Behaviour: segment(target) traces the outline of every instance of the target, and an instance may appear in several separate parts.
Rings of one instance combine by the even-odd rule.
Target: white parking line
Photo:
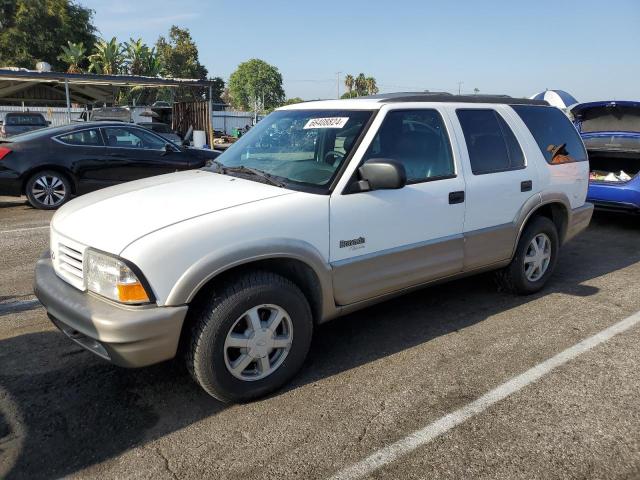
[[[28,227],[15,229],[7,230],[0,230],[0,234],[9,233],[14,233],[28,231],[45,229],[49,229],[49,225],[43,225],[45,226],[32,227]]]
[[[491,406],[539,379],[556,368],[570,361],[583,353],[640,323],[640,311],[565,350],[506,382],[467,405],[410,434],[404,438],[377,451],[363,460],[342,470],[333,476],[331,480],[349,480],[361,478],[369,475],[374,471],[406,455],[473,417],[479,414]]]

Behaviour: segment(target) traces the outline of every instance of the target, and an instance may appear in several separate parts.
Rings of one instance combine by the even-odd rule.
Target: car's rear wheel
[[[498,272],[498,278],[505,289],[519,294],[532,294],[543,288],[554,271],[558,256],[559,248],[559,240],[556,226],[551,220],[545,217],[540,216],[532,219],[525,228],[521,236],[513,259],[509,266]]]
[[[187,366],[193,377],[209,394],[224,402],[246,401],[265,395],[282,386],[301,368],[310,346],[313,324],[309,305],[304,295],[297,286],[284,277],[268,272],[253,272],[238,277],[214,290],[212,295],[199,305],[194,306],[190,337],[186,352]]]
[[[55,171],[45,170],[33,174],[28,180],[25,188],[27,197],[31,205],[35,208],[49,210],[58,208],[70,199],[71,193],[71,183],[65,175]]]

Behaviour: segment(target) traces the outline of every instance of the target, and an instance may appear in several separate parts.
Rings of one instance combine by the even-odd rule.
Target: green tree
[[[147,59],[149,55],[149,48],[143,41],[141,37],[136,40],[130,38],[129,42],[125,42],[123,45],[123,52],[124,60],[128,73],[132,75],[146,75],[147,65]]]
[[[2,0],[0,4],[0,66],[13,66],[33,69],[38,61],[49,62],[56,71],[66,71],[70,66],[66,60],[59,59],[62,45],[66,45],[70,42],[76,44],[82,43],[88,50],[92,49],[96,39],[95,35],[96,29],[92,22],[93,10],[81,6],[70,0]],[[84,67],[83,63],[78,67]]]
[[[378,93],[379,91],[376,80],[374,77],[367,77],[365,80],[367,94],[370,95],[374,95]]]
[[[198,49],[188,29],[182,29],[174,25],[169,32],[168,39],[163,36],[159,37],[156,43],[156,50],[163,68],[164,75],[176,78],[183,78],[206,79],[208,74],[207,69],[199,62],[198,53]]]
[[[363,96],[367,94],[367,83],[365,75],[361,72],[355,79],[354,84],[357,95],[358,96]]]
[[[277,68],[259,59],[251,59],[240,64],[230,77],[229,82],[229,90],[233,106],[238,109],[247,110],[267,111],[280,106],[284,102],[285,96],[282,84],[282,76]]]
[[[354,78],[351,74],[347,74],[344,79],[344,83],[346,88],[346,94],[348,94],[348,98],[349,98],[354,86]]]
[[[122,44],[117,41],[116,37],[113,37],[109,42],[101,39],[96,43],[94,53],[89,56],[89,71],[90,71],[100,74],[111,75],[120,73],[122,68],[124,58],[123,53]]]
[[[283,104],[284,105],[288,105],[300,103],[304,102],[304,100],[300,97],[294,97],[292,98],[286,99]]]
[[[70,73],[82,73],[82,69],[79,65],[83,64],[86,58],[86,50],[82,42],[77,43],[73,43],[69,41],[67,46],[62,46],[62,53],[56,58],[68,65],[67,72]]]

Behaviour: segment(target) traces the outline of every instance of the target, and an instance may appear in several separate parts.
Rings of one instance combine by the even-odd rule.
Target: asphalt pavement
[[[640,218],[597,213],[589,229],[563,248],[555,275],[544,291],[525,298],[499,291],[490,273],[424,289],[318,327],[306,366],[289,386],[265,399],[242,405],[226,406],[209,397],[192,382],[179,360],[133,371],[111,366],[68,340],[52,326],[32,293],[34,263],[48,244],[47,224],[53,213],[33,210],[22,199],[0,198],[0,478],[266,479],[380,478],[595,479],[640,479],[640,323],[627,322],[627,328],[609,337],[603,334],[640,311]],[[548,371],[539,367],[555,357],[564,359]],[[527,379],[515,390],[504,389],[520,378]],[[598,341],[576,350],[587,339],[599,334]]]

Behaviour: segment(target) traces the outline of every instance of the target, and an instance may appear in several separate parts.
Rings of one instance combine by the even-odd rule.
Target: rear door
[[[455,124],[458,138],[463,145],[463,161],[466,183],[466,211],[464,224],[465,246],[465,270],[471,270],[505,260],[511,257],[517,233],[515,221],[523,205],[539,191],[538,173],[533,162],[528,162],[520,143],[507,121],[510,118],[504,104],[493,107],[468,106],[449,109]]]
[[[167,140],[153,133],[141,128],[122,126],[115,127],[103,127],[102,131],[106,141],[106,154],[109,158],[111,166],[110,175],[114,181],[129,181],[143,178],[192,168],[194,161],[191,156],[187,155],[174,146],[168,144]]]

